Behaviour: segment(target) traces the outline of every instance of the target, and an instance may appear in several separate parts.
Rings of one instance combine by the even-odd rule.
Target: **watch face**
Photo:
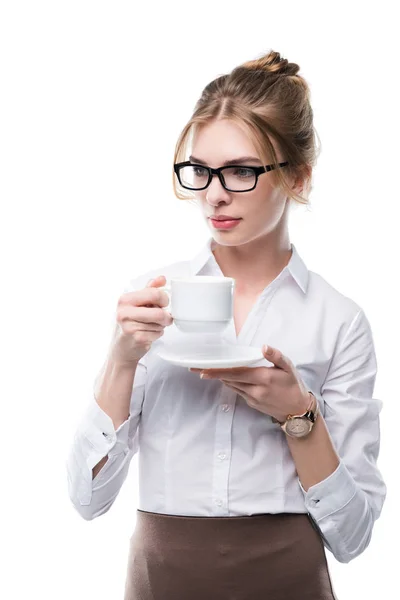
[[[302,437],[310,432],[312,425],[307,419],[303,418],[293,418],[288,421],[286,425],[286,432],[290,435],[294,437]]]

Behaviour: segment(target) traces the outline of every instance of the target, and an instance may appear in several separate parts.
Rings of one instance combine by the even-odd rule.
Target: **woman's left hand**
[[[262,351],[267,360],[273,363],[274,367],[240,367],[224,369],[188,369],[193,372],[203,372],[208,378],[220,379],[226,386],[231,388],[243,397],[249,406],[261,412],[269,415],[282,422],[286,420],[288,415],[303,414],[309,406],[310,398],[308,390],[290,359],[282,354],[277,348],[263,346]]]

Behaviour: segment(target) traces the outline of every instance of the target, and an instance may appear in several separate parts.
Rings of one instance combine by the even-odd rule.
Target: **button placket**
[[[228,460],[231,447],[231,432],[233,413],[229,412],[232,407],[231,401],[232,397],[231,390],[222,386],[219,398],[222,402],[219,407],[219,413],[217,416],[215,439],[213,469],[213,489],[212,491],[213,501],[216,508],[216,514],[228,514],[228,487],[229,469],[230,465]],[[234,401],[235,395],[232,396]]]
[[[261,325],[267,314],[270,305],[276,293],[281,287],[283,283],[289,276],[289,272],[285,268],[278,277],[278,278],[269,284],[265,290],[260,294],[247,317],[245,324],[239,334],[238,340],[242,344],[251,346],[254,339]]]

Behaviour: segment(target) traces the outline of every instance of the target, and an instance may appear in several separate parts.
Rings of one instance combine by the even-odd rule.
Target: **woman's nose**
[[[220,202],[218,201],[229,199],[229,193],[223,186],[217,175],[213,175],[213,177],[210,184],[206,190],[206,198],[208,202],[213,203]]]

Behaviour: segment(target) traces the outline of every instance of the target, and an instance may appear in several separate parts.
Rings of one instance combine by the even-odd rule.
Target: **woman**
[[[378,469],[380,401],[372,398],[377,365],[370,325],[362,309],[315,273],[308,270],[288,236],[288,216],[291,203],[306,203],[317,153],[308,87],[297,66],[272,51],[261,58],[244,64],[207,85],[178,141],[174,161],[174,189],[179,199],[194,199],[213,235],[196,257],[143,274],[130,282],[119,300],[116,329],[94,399],[76,436],[68,464],[70,498],[81,515],[90,520],[108,511],[126,478],[130,461],[139,448],[140,502],[130,553],[124,600],[213,599],[335,599],[325,556],[325,547],[342,563],[361,555],[370,542],[373,526],[381,511],[387,490]],[[164,332],[169,341],[175,340],[166,292],[158,289],[172,276],[221,275],[235,278],[234,321],[225,338],[229,343],[262,347],[263,366],[208,370],[208,381],[197,370],[174,366],[158,357],[152,345]],[[186,154],[191,140],[191,156]]]

